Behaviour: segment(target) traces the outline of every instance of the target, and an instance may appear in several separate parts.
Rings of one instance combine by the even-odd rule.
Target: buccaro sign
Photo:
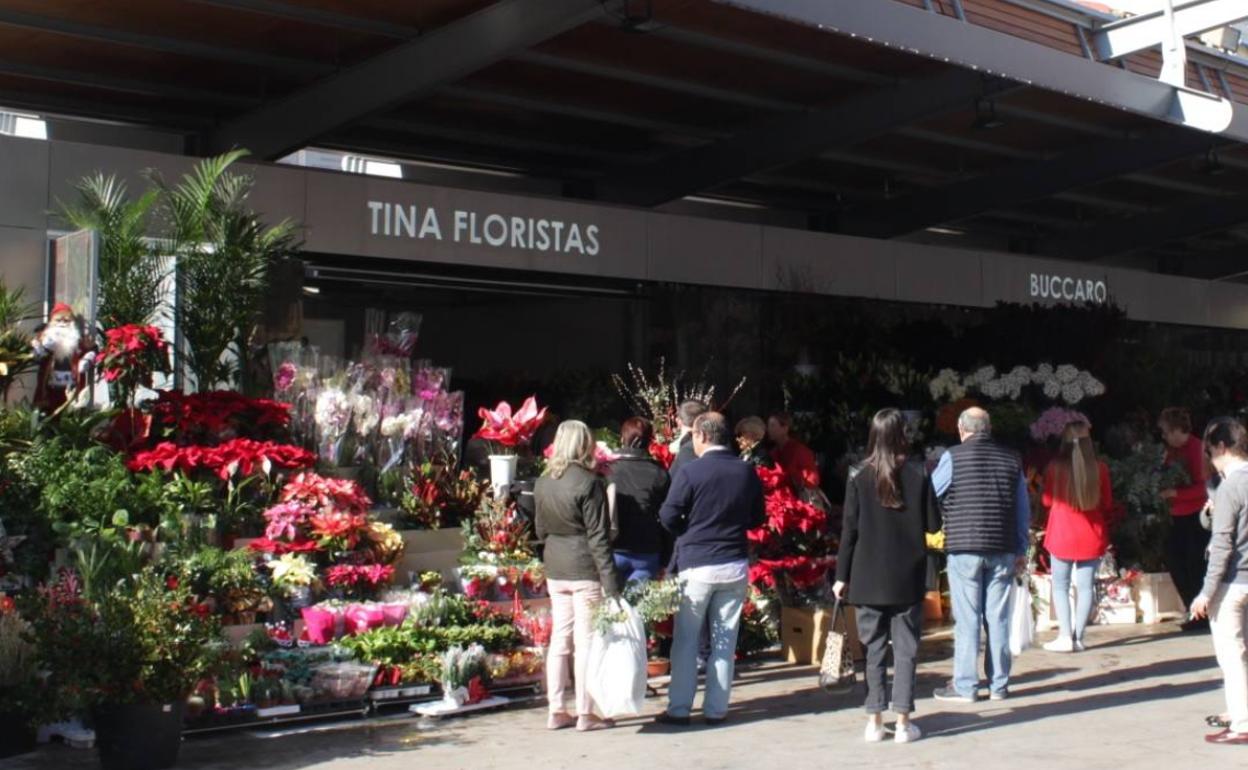
[[[1078,278],[1069,276],[1031,272],[1029,276],[1029,295],[1032,299],[1097,304],[1105,304],[1109,299],[1107,282],[1103,279]]]

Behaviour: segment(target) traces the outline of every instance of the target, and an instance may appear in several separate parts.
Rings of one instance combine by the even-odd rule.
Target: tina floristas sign
[[[376,236],[438,241],[541,252],[595,256],[600,252],[599,225],[592,223],[542,217],[511,215],[467,209],[441,210],[435,207],[371,200],[367,204],[371,235]]]

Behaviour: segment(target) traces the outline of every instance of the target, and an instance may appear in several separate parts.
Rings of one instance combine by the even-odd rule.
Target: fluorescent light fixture
[[[314,286],[303,286],[303,293],[311,295],[319,295],[321,292],[321,288]]]
[[[936,226],[925,228],[925,231],[936,234],[957,236],[964,235],[965,231],[960,229],[947,227]]]
[[[47,123],[36,115],[24,114],[0,111],[0,134],[24,138],[43,140],[47,139]]]

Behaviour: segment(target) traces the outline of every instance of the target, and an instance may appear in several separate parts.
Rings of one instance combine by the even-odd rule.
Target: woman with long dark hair
[[[1053,593],[1059,628],[1059,635],[1043,647],[1052,652],[1075,652],[1084,650],[1084,634],[1092,608],[1095,572],[1109,545],[1107,514],[1113,504],[1110,477],[1107,465],[1098,459],[1087,422],[1080,420],[1068,424],[1063,431],[1061,450],[1045,471],[1043,503],[1049,511],[1044,546],[1051,556]],[[1076,592],[1073,620],[1069,596],[1073,573]]]
[[[895,409],[884,409],[874,416],[870,429],[866,459],[861,470],[847,482],[842,535],[834,594],[855,606],[860,639],[867,648],[866,678],[868,687],[866,741],[879,742],[887,736],[881,717],[889,701],[887,694],[887,658],[891,640],[894,663],[892,707],[897,716],[895,742],[904,744],[921,738],[921,731],[909,719],[913,710],[917,652],[920,635],[927,566],[926,533],[940,530],[940,515],[933,486],[920,458],[911,457],[902,413]]]

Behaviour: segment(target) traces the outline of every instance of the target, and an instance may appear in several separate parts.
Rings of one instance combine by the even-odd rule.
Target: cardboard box
[[[826,644],[826,636],[831,627],[832,613],[830,609],[811,607],[783,607],[781,611],[780,630],[782,653],[789,663],[805,665],[817,665],[821,662]],[[853,607],[846,607],[848,626],[848,633],[855,660],[863,660],[864,653],[858,639]]]

